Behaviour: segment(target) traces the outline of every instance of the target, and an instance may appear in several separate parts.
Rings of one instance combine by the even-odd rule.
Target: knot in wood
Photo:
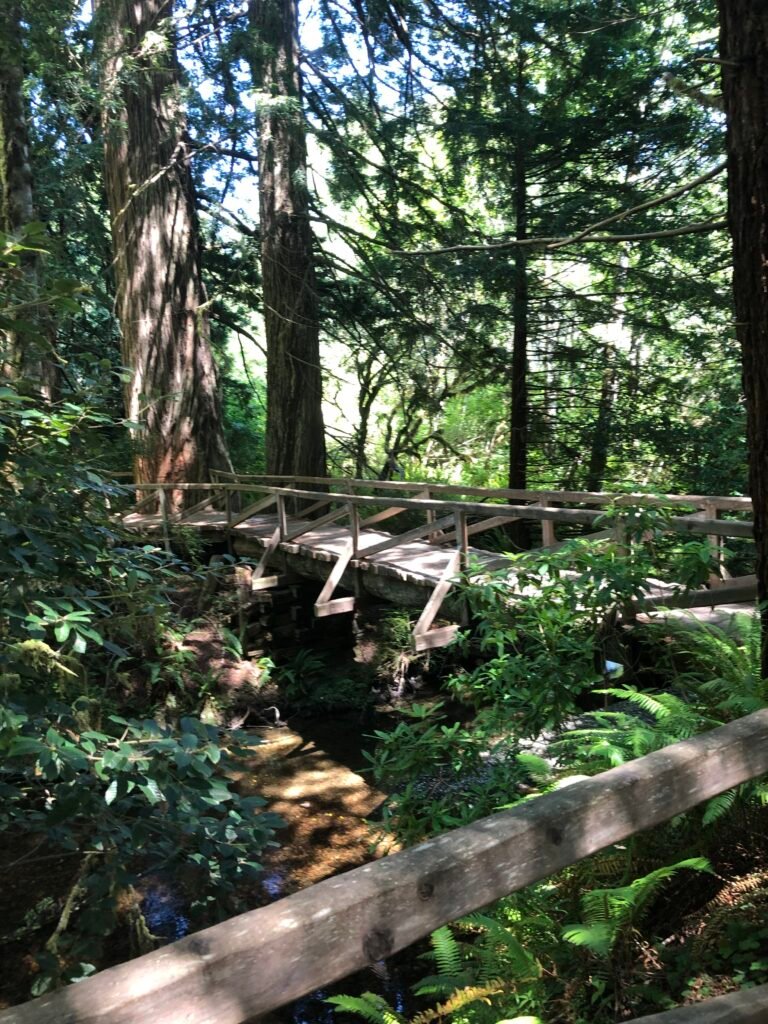
[[[424,879],[419,881],[417,888],[419,897],[423,900],[428,900],[434,895],[435,887],[431,881]]]
[[[562,830],[554,826],[548,826],[545,832],[546,837],[553,845],[558,846],[563,842],[563,834]]]
[[[389,930],[385,929],[374,928],[364,937],[363,944],[363,950],[368,961],[372,963],[385,959],[392,953],[394,946],[394,938],[392,934]]]

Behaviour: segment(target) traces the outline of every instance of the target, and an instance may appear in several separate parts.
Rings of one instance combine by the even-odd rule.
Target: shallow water
[[[235,779],[239,792],[266,795],[270,808],[283,816],[288,825],[277,837],[282,846],[267,857],[266,868],[253,893],[255,905],[271,903],[314,882],[370,860],[370,836],[365,820],[384,799],[360,773],[365,763],[362,751],[367,741],[358,722],[301,722],[293,728],[268,728],[256,730],[263,742]],[[331,993],[358,995],[368,991],[383,996],[397,1012],[408,1013],[409,990],[397,961],[377,964],[331,986],[313,992],[271,1014],[269,1019],[290,1024],[336,1024],[343,1015],[325,1001]],[[169,943],[183,937],[191,931],[182,887],[163,877],[148,874],[142,886],[142,911],[151,932]]]

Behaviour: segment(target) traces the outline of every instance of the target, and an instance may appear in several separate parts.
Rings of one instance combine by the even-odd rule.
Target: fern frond
[[[373,993],[367,992],[359,997],[343,995],[328,997],[325,1001],[348,1013],[355,1014],[371,1024],[406,1024],[404,1018],[391,1008],[384,998]]]
[[[496,980],[484,986],[469,986],[457,991],[445,1002],[418,1014],[411,1020],[410,1024],[430,1024],[462,1009],[473,1002],[483,1002],[491,1006],[491,997],[503,993],[509,986],[502,980]]]
[[[552,765],[545,759],[527,751],[523,751],[516,754],[516,760],[528,773],[537,783],[545,783],[551,780],[552,776]]]
[[[574,945],[586,948],[597,956],[602,957],[608,956],[613,946],[615,936],[613,927],[606,922],[591,925],[575,924],[564,926],[562,933],[564,939]]]
[[[446,978],[454,978],[461,972],[462,966],[461,950],[453,933],[449,927],[443,926],[434,931],[430,936],[430,942],[432,946],[434,956],[440,975]]]
[[[504,974],[512,976],[510,980],[517,982],[530,981],[541,976],[541,966],[535,957],[525,949],[510,929],[493,917],[476,912],[459,921],[459,927],[479,928],[483,934],[478,947],[475,951],[481,960],[480,980],[487,983],[493,978],[497,977],[500,966],[500,958],[503,958]]]
[[[702,820],[703,825],[708,825],[725,815],[733,806],[737,798],[738,790],[735,788],[713,798],[708,801]]]
[[[711,866],[705,858],[698,857],[685,859],[675,864],[659,868],[625,886],[592,890],[583,895],[581,901],[585,924],[567,925],[563,932],[564,939],[574,944],[587,947],[598,956],[608,956],[624,928],[636,923],[662,883],[682,869],[702,871],[712,871]]]

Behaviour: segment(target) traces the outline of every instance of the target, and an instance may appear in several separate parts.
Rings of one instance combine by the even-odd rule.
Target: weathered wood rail
[[[182,525],[256,544],[261,553],[252,575],[251,586],[255,590],[277,585],[285,579],[286,565],[280,570],[280,557],[298,556],[332,565],[314,608],[317,617],[347,612],[354,607],[355,597],[333,597],[340,584],[359,594],[367,573],[430,590],[413,633],[417,651],[445,645],[455,636],[459,625],[432,626],[457,576],[473,561],[482,571],[509,565],[507,558],[469,547],[470,537],[520,519],[540,525],[542,547],[550,551],[562,545],[556,534],[557,525],[598,530],[581,538],[589,543],[626,542],[620,517],[606,528],[606,507],[634,505],[694,509],[689,513],[668,517],[664,528],[680,534],[706,535],[718,551],[721,570],[723,565],[722,540],[727,537],[751,538],[752,522],[719,518],[720,513],[742,514],[751,512],[750,498],[725,496],[614,494],[598,492],[491,489],[456,485],[307,477],[264,477],[219,473],[213,482],[204,484],[140,484],[135,489],[146,492],[124,521],[134,529],[161,531],[168,545],[171,525]],[[725,581],[714,575],[708,589],[686,593],[674,585],[651,587],[645,605],[694,607],[750,600],[757,594],[754,576]],[[399,533],[382,533],[379,525],[403,513],[420,513],[424,521]],[[173,512],[170,501],[178,504],[185,491],[208,492],[193,505]],[[145,514],[150,505],[159,511]]]
[[[628,837],[667,820],[731,788],[768,771],[768,709],[478,821],[409,849],[324,881],[266,907],[236,917],[60,991],[0,1013],[2,1024],[241,1024],[406,947],[442,925],[539,880]],[[768,999],[768,985],[698,1005],[641,1019],[646,1024],[712,1024],[723,1021],[764,1022]]]

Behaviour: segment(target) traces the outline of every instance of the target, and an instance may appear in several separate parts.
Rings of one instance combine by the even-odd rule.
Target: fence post
[[[160,487],[158,490],[158,501],[162,524],[162,531],[164,547],[167,553],[171,553],[171,549],[167,503],[167,494],[164,488]]]
[[[282,542],[286,535],[287,531],[287,518],[285,502],[285,496],[281,494],[276,495],[277,503],[277,508],[278,524],[280,541]]]
[[[553,521],[545,519],[541,521],[542,541],[542,547],[550,547],[555,545],[557,541],[555,530],[555,525]],[[542,500],[535,503],[538,507],[547,507],[547,500]]]
[[[225,500],[226,528],[226,536],[227,550],[230,555],[232,552],[232,530],[231,526],[232,512],[232,493],[228,488],[224,490]]]
[[[714,588],[723,583],[725,572],[723,547],[724,543],[724,538],[716,534],[714,535],[708,535],[707,540],[710,547],[713,551],[714,557],[717,567],[717,571],[709,574],[709,580],[710,587]],[[717,502],[713,501],[708,501],[704,503],[703,512],[703,518],[712,519],[717,519],[719,516],[719,507]]]
[[[350,502],[348,505],[348,511],[350,522],[350,530],[353,546],[352,557],[356,559],[359,548],[359,514],[357,505]]]

